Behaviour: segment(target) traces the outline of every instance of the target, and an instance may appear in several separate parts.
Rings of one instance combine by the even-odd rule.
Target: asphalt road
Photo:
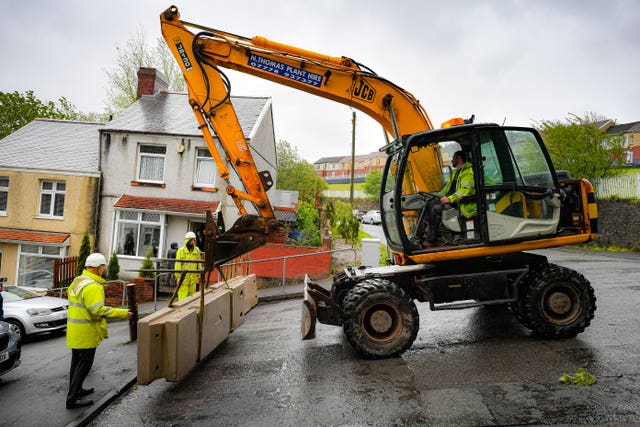
[[[377,361],[361,360],[348,345],[340,328],[323,325],[317,327],[317,340],[299,342],[300,302],[295,300],[259,305],[247,315],[246,322],[180,383],[155,382],[150,385],[136,387],[104,411],[92,424],[96,426],[128,425],[293,426],[529,425],[533,424],[604,425],[640,425],[640,321],[636,311],[640,301],[640,257],[636,254],[615,254],[569,250],[543,251],[554,262],[581,271],[593,284],[597,297],[597,310],[591,326],[576,338],[554,341],[535,338],[504,309],[477,308],[458,311],[430,312],[426,304],[419,305],[421,328],[414,346],[399,358]],[[564,373],[573,373],[582,366],[598,378],[597,384],[586,387],[562,384],[557,379]]]
[[[9,373],[0,377],[0,426],[62,426],[82,417],[85,409],[66,410],[65,405],[68,388],[71,352],[66,346],[65,335],[43,334],[26,340],[23,345],[21,365]],[[110,338],[104,341],[98,348],[93,368],[85,383],[85,388],[94,387],[95,391],[91,398],[97,402],[114,393],[135,376],[136,344],[129,342],[129,329],[127,321],[109,323]]]
[[[377,225],[365,224],[361,223],[360,226],[362,230],[374,238],[380,239],[380,242],[385,245],[386,245],[386,237],[385,237],[383,229],[381,225]]]

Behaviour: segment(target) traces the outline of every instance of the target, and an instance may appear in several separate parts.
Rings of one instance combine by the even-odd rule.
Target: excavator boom
[[[255,205],[261,217],[273,218],[273,212],[266,193],[263,176],[258,174],[247,143],[230,100],[230,83],[220,68],[232,69],[297,89],[356,108],[378,121],[393,139],[399,140],[402,136],[433,128],[426,111],[412,94],[349,58],[326,55],[272,41],[260,36],[248,38],[182,21],[176,7],[172,6],[161,14],[162,33],[183,72],[189,93],[189,100],[222,179],[229,180],[229,166],[236,170],[246,189],[242,191],[231,186],[227,189],[242,215],[246,214],[245,201]],[[422,163],[432,173],[440,167],[439,153],[433,152]],[[219,145],[215,142],[214,134],[218,137]]]

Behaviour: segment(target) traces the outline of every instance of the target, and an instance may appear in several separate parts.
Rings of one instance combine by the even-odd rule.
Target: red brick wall
[[[312,254],[318,252],[330,250],[330,240],[325,240],[324,245],[318,248],[277,244],[269,243],[250,252],[249,257],[251,261],[249,270],[251,274],[255,274],[259,277],[274,278],[282,278],[283,272],[283,260],[256,262],[262,259],[275,258],[280,258],[284,256],[288,256],[304,254]],[[331,254],[329,253],[293,258],[286,259],[286,279],[303,279],[305,274],[309,274],[313,278],[317,278],[326,276],[330,274]]]
[[[123,287],[122,283],[112,283],[104,285],[105,293],[105,305],[109,306],[118,307],[122,306],[122,301]],[[140,303],[144,302],[153,301],[153,289],[154,283],[152,282],[137,281],[136,286],[136,303]],[[128,305],[128,299],[126,295],[126,288],[125,291],[125,299],[124,297],[125,305]]]

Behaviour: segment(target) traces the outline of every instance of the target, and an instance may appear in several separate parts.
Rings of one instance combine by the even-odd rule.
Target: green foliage
[[[105,72],[108,81],[106,102],[109,113],[114,114],[128,107],[136,101],[137,95],[137,73],[140,67],[150,67],[158,69],[167,77],[170,90],[180,92],[185,91],[185,83],[181,72],[172,54],[163,38],[157,38],[155,48],[149,48],[144,32],[140,30],[126,42],[124,49],[116,45],[116,56],[113,68]]]
[[[381,186],[382,184],[382,171],[378,170],[371,170],[365,178],[364,186],[364,190],[367,195],[373,200],[379,200]]]
[[[118,258],[116,252],[113,252],[109,260],[107,268],[106,279],[109,280],[116,280],[119,278],[119,274],[120,268]]]
[[[329,202],[325,207],[327,211],[327,215],[330,225],[332,228],[342,221],[342,219],[348,216],[352,216],[352,205],[339,200],[333,200]]]
[[[69,120],[94,120],[98,117],[94,115],[89,116],[76,111],[76,107],[63,97],[56,102],[39,100],[31,90],[21,93],[15,91],[11,93],[5,92],[0,92],[0,139],[1,139],[16,131],[36,118],[65,119]]]
[[[350,213],[346,216],[342,216],[337,228],[340,235],[348,243],[354,245],[358,242],[359,236],[360,226],[360,222]]]
[[[84,268],[87,257],[91,254],[92,250],[91,249],[90,235],[87,229],[84,234],[79,251],[78,259],[77,263],[76,272],[76,276],[81,275]]]
[[[284,140],[280,140],[277,144],[277,153],[278,163],[276,188],[282,190],[298,191],[299,195],[299,202],[314,203],[316,195],[328,187],[326,182],[319,177],[313,165],[300,158],[296,147]]]
[[[566,119],[566,123],[558,121],[543,121],[536,126],[541,133],[556,170],[567,170],[572,178],[586,178],[592,180],[596,178],[602,178],[613,175],[617,161],[622,158],[624,149],[621,137],[610,135],[597,128],[594,122],[601,118],[593,114],[587,114],[583,117],[572,115]]]
[[[570,375],[565,373],[560,376],[559,381],[565,384],[571,384],[583,386],[589,386],[597,383],[597,378],[583,368],[578,368],[576,372],[575,376]]]
[[[336,224],[335,205],[333,201],[329,201],[325,206],[325,208],[327,213],[327,217],[329,221],[330,227],[332,227]]]
[[[153,256],[153,252],[151,248],[152,247],[148,247],[146,257],[142,261],[141,270],[147,270],[155,268],[153,261],[151,259]],[[154,278],[156,273],[148,271],[140,271],[138,274],[139,277],[150,278]]]
[[[321,243],[319,224],[320,217],[317,209],[312,204],[306,203],[302,203],[298,205],[298,228],[299,236],[294,241],[295,244],[303,246],[319,246]]]

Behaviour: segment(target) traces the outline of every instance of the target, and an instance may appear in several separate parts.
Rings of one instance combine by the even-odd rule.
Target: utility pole
[[[352,141],[351,164],[350,188],[350,203],[353,208],[354,192],[354,181],[355,159],[355,144],[356,114],[354,110],[352,113]]]

